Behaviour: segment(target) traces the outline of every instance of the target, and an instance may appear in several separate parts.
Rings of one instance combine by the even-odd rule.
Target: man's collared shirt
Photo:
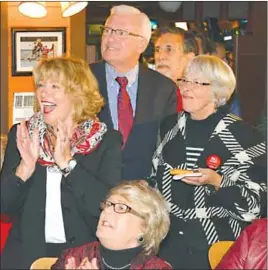
[[[109,106],[113,123],[114,127],[114,129],[118,130],[118,116],[117,105],[119,89],[120,87],[118,83],[115,79],[117,78],[115,77],[127,77],[128,80],[127,91],[129,95],[133,111],[133,117],[135,116],[136,106],[137,93],[138,85],[138,78],[139,64],[138,64],[132,69],[126,73],[125,74],[121,74],[117,72],[114,68],[107,63],[105,63],[106,78]]]

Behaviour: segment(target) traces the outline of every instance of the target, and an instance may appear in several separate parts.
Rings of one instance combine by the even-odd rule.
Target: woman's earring
[[[141,235],[138,239],[138,243],[141,244],[143,243],[144,239],[143,235],[142,237]]]

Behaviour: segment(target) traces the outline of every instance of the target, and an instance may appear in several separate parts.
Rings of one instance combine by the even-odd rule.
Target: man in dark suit
[[[140,56],[145,50],[151,38],[151,26],[149,18],[134,7],[124,5],[120,5],[111,9],[110,15],[106,21],[103,31],[101,47],[102,56],[105,62],[95,63],[90,66],[99,83],[100,90],[106,101],[106,105],[99,115],[100,119],[106,123],[108,127],[119,130],[123,136],[123,159],[122,178],[127,180],[144,178],[150,175],[152,156],[156,146],[158,130],[160,122],[164,117],[175,112],[177,104],[176,92],[176,85],[169,79],[159,73],[147,68],[138,62]]]

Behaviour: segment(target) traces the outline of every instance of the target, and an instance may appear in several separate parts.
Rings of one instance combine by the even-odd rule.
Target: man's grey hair
[[[139,15],[141,24],[141,33],[139,33],[140,35],[144,37],[147,42],[147,45],[150,41],[152,32],[151,27],[151,23],[149,18],[146,14],[142,12],[138,9],[132,6],[124,5],[117,5],[119,6],[114,6],[110,11],[110,15]]]

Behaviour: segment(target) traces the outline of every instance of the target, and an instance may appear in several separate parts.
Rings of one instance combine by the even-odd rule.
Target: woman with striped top
[[[255,219],[259,218],[266,212],[267,194],[266,157],[266,145],[257,131],[239,118],[228,111],[228,107],[225,105],[235,88],[236,80],[231,68],[216,56],[201,55],[191,59],[184,72],[184,76],[180,81],[179,87],[182,95],[184,112],[167,117],[161,125],[159,143],[153,158],[153,168],[151,178],[170,204],[171,218],[171,227],[169,235],[162,244],[160,256],[171,263],[174,269],[209,269],[209,265],[207,255],[209,247],[214,243],[221,240],[235,240],[239,235],[242,229]],[[173,169],[190,170],[184,177],[173,174]]]

